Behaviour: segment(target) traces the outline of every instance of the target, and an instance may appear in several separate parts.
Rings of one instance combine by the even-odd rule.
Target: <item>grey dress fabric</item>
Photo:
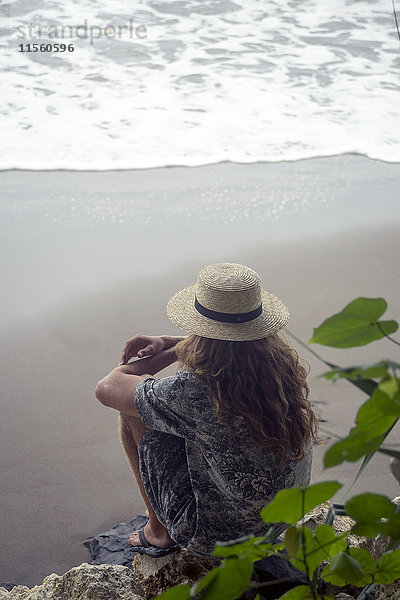
[[[276,456],[253,442],[241,417],[236,419],[231,444],[228,438],[227,425],[217,419],[214,405],[209,396],[207,384],[186,370],[180,368],[175,376],[160,379],[146,378],[137,386],[134,399],[142,421],[149,429],[142,438],[139,445],[139,455],[141,475],[147,494],[155,512],[175,541],[192,552],[201,556],[211,554],[216,541],[228,541],[248,534],[263,535],[268,528],[260,517],[260,511],[280,489],[309,484],[310,479],[312,456],[312,450],[307,451],[304,459],[281,466]],[[277,534],[284,529],[284,525],[277,528]]]

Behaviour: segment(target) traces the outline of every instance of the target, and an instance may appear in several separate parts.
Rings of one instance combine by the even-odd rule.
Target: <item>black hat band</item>
[[[197,311],[202,315],[210,319],[221,322],[228,323],[242,323],[251,321],[259,317],[262,313],[262,305],[252,311],[244,313],[226,313],[215,311],[208,309],[199,303],[196,296],[194,304]]]

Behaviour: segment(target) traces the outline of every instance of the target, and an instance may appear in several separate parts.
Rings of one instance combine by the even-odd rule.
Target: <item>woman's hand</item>
[[[119,365],[124,365],[128,363],[131,358],[135,357],[142,358],[155,355],[164,350],[176,345],[184,337],[162,336],[149,336],[137,334],[126,342],[122,352]]]

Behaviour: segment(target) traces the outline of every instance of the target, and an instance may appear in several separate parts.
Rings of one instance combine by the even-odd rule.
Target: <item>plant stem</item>
[[[309,352],[313,355],[319,360],[326,365],[333,369],[340,368],[339,366],[329,362],[322,358],[318,353],[313,350],[301,340],[294,334],[286,328],[287,333],[298,343]]]
[[[309,567],[307,563],[306,556],[306,550],[305,537],[302,529],[301,536],[301,541],[303,556],[303,561],[306,571],[306,575],[308,582],[309,587],[310,587],[313,598],[313,600],[317,600],[316,593],[312,584],[309,571]],[[302,519],[305,515],[305,489],[303,489],[302,498]]]
[[[393,343],[399,346],[400,346],[400,342],[399,342],[384,332],[379,322],[376,322],[376,324],[381,333],[389,340]]]

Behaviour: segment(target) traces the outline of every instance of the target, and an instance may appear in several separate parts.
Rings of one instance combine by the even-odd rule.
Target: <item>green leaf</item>
[[[365,402],[359,409],[356,418],[356,427],[352,430],[351,435],[357,435],[362,432],[367,432],[367,439],[371,439],[382,434],[386,435],[400,416],[400,402],[399,383],[398,379],[392,377],[378,384],[370,399]]]
[[[301,529],[303,528],[292,526],[285,531],[285,547],[289,556],[294,559],[297,556],[302,538]]]
[[[307,573],[311,578],[313,573],[320,565],[323,560],[332,558],[336,554],[347,548],[347,542],[344,534],[336,536],[332,527],[327,524],[323,524],[316,529],[314,533],[307,527],[296,527],[298,538],[296,555],[291,557],[290,561],[295,568]]]
[[[330,564],[326,565],[322,571],[321,576],[324,580],[336,586],[343,586],[350,581],[359,587],[367,585],[372,582],[372,576],[376,570],[376,560],[365,549],[357,548],[349,548],[348,553],[350,557],[358,562],[361,567],[362,573],[359,577],[354,572],[351,581],[344,576],[340,576],[335,568],[335,563],[333,570]]]
[[[362,568],[363,574],[362,578],[356,582],[357,586],[364,586],[372,583],[373,577],[372,577],[376,570],[376,559],[366,550],[362,548],[349,548],[348,552],[352,558],[356,559],[360,564]]]
[[[243,557],[250,558],[254,562],[276,553],[277,549],[272,543],[265,543],[265,540],[271,539],[271,536],[256,537],[254,536],[248,536],[229,542],[217,542],[216,546],[213,552],[213,556],[218,557]]]
[[[345,461],[355,461],[366,455],[373,455],[382,443],[400,416],[400,402],[399,379],[395,377],[389,377],[377,385],[371,397],[359,408],[356,418],[356,426],[351,429],[349,436],[332,445],[325,454],[324,461],[325,467],[333,466]],[[371,456],[364,462],[359,472],[361,473]]]
[[[165,591],[158,596],[157,595],[157,600],[188,600],[190,596],[190,584],[184,584],[169,589]]]
[[[400,415],[400,411],[398,410],[399,415],[397,416],[390,414],[390,410],[388,407],[388,415],[386,416],[381,412],[373,402],[367,401],[360,409],[356,418],[356,427],[354,428],[356,433],[366,432],[368,435],[367,439],[373,440],[376,437],[382,435],[391,428]]]
[[[338,553],[345,550],[347,546],[346,533],[336,535],[333,527],[327,524],[322,524],[316,528],[314,535],[320,549],[325,554],[324,558],[329,559],[336,555]]]
[[[335,381],[340,378],[344,378],[346,379],[355,386],[370,396],[372,395],[377,385],[373,378],[377,378],[390,377],[389,368],[396,371],[400,368],[400,364],[389,360],[383,360],[376,363],[365,365],[361,365],[344,368],[333,368],[329,371],[322,374],[320,377],[325,377],[326,379]]]
[[[397,377],[392,376],[392,377],[386,379],[379,384],[379,389],[385,394],[396,404],[400,407],[400,379]]]
[[[220,571],[220,567],[218,566],[209,571],[202,579],[197,582],[191,587],[190,596],[191,598],[198,594],[202,590],[206,587],[219,575]]]
[[[368,378],[377,379],[390,376],[389,368],[396,369],[400,369],[400,364],[389,360],[382,360],[377,362],[361,365],[355,365],[343,368],[335,368],[320,375],[319,377],[323,377],[329,380],[336,380],[342,378],[352,381],[356,381],[359,379],[364,379]]]
[[[393,377],[391,379],[380,384],[376,387],[370,399],[365,402],[359,409],[356,416],[357,430],[363,429],[369,431],[371,438],[388,430],[391,426],[396,418],[400,418],[400,395],[398,393],[388,394],[393,392],[388,386],[396,386],[398,391],[398,383]]]
[[[331,571],[330,564],[327,564],[323,569],[321,573],[321,578],[325,581],[332,584],[332,585],[341,587],[345,585],[346,585],[346,581],[341,577],[335,573]]]
[[[345,510],[348,515],[359,522],[375,522],[380,519],[390,517],[394,512],[396,507],[386,496],[367,492],[353,497],[354,498],[349,499],[345,505]]]
[[[373,537],[380,533],[395,538],[400,538],[400,513],[396,513],[396,505],[390,501],[387,497],[382,495],[369,493],[364,493],[350,499],[346,504],[345,508],[347,515],[354,519],[356,523],[351,530],[357,535],[369,537]]]
[[[395,581],[400,578],[400,549],[385,552],[379,560],[377,564],[378,570],[375,576],[375,582],[379,584],[389,584]]]
[[[398,329],[398,323],[395,321],[378,321],[378,318],[386,311],[387,305],[386,301],[382,298],[373,299],[369,298],[358,298],[347,305],[341,312],[334,315],[326,320],[318,327],[313,329],[313,335],[308,343],[317,343],[338,348],[346,348],[364,345],[381,338],[394,332]]]
[[[202,588],[202,600],[235,600],[241,596],[245,591],[251,588],[253,584],[249,581],[253,571],[253,562],[248,559],[240,558],[242,559],[229,559],[223,562],[221,566],[217,567],[218,571],[216,575],[205,588]],[[196,593],[200,589],[196,587]]]
[[[371,439],[368,431],[360,431],[353,427],[348,437],[335,443],[325,452],[324,459],[324,467],[327,468],[340,464],[345,461],[355,462],[356,461],[363,456],[376,451],[379,447],[385,438],[385,435],[379,435]]]
[[[297,555],[290,559],[291,564],[297,569],[303,572],[307,573],[307,571],[311,575],[314,569],[310,565],[306,556],[311,553],[314,548],[314,541],[313,536],[311,531],[308,527],[303,526],[299,527],[296,527],[299,536],[298,545]]]
[[[313,598],[312,589],[307,585],[300,585],[291,589],[280,597],[279,600],[308,600],[309,598]]]
[[[344,581],[352,583],[352,582],[357,581],[363,577],[363,571],[360,563],[346,552],[340,552],[334,557],[330,563],[330,571],[338,576],[344,580]]]
[[[372,394],[377,384],[374,380],[370,379],[359,379],[354,381],[350,380],[349,381],[350,383],[362,391],[369,396]]]
[[[281,490],[267,506],[262,509],[261,514],[262,519],[267,523],[284,522],[291,524],[295,524],[308,512],[313,508],[331,498],[343,485],[334,481],[332,482],[322,482],[306,487],[300,487]]]

